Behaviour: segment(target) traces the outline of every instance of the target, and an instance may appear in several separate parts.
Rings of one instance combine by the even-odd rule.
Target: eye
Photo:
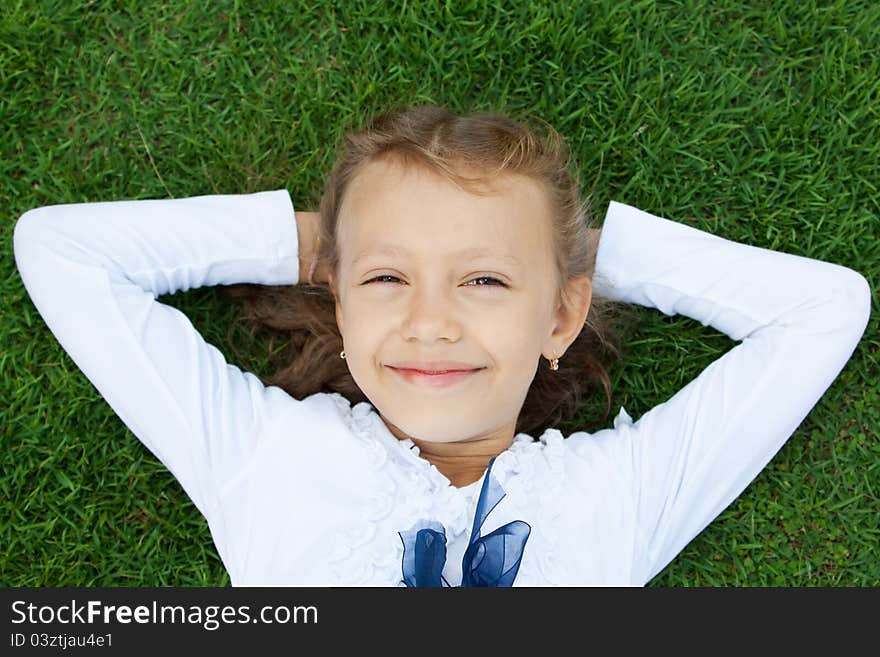
[[[480,285],[476,285],[477,287],[492,286],[496,286],[507,287],[504,283],[497,279],[492,277],[486,276],[480,276],[473,279],[466,284],[470,286],[469,284],[474,281],[493,281],[490,285],[486,284]]]
[[[366,285],[377,281],[384,282],[388,281],[380,281],[380,279],[393,279],[397,281],[401,280],[391,275],[381,275],[364,282],[363,285]]]

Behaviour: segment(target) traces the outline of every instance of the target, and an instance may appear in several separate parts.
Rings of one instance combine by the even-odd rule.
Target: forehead
[[[376,255],[433,259],[496,258],[511,264],[538,266],[549,256],[549,205],[544,191],[538,182],[521,175],[509,175],[493,180],[490,194],[476,195],[461,189],[451,181],[421,167],[405,168],[396,162],[379,160],[367,164],[349,184],[339,213],[339,240],[344,262],[362,261]]]

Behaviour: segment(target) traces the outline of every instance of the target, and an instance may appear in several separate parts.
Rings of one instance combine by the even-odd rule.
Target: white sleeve
[[[269,285],[295,284],[299,277],[297,230],[291,199],[285,190],[242,195],[216,195],[177,199],[103,202],[48,206],[25,212],[14,226],[14,255],[23,283],[33,302],[56,339],[126,425],[169,469],[204,516],[215,501],[216,490],[251,454],[263,426],[267,398],[282,391],[265,387],[256,376],[227,363],[218,348],[206,343],[183,312],[156,301],[157,296],[202,286],[248,282]]]
[[[591,437],[580,432],[576,440],[597,439],[631,492],[634,518],[633,576],[646,584],[749,485],[797,428],[846,364],[864,331],[870,314],[870,289],[864,276],[843,266],[734,242],[612,201],[602,229],[594,279],[594,292],[616,300],[656,308],[670,316],[681,314],[719,330],[740,343],[710,365],[670,399],[647,412],[634,424],[625,420]]]

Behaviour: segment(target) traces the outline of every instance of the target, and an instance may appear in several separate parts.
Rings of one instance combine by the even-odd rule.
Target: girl
[[[391,111],[346,138],[346,149],[329,178],[318,215],[295,212],[287,191],[51,206],[28,211],[15,226],[16,263],[32,300],[56,338],[127,426],[172,471],[207,522],[233,585],[400,585],[409,586],[644,585],[743,490],[788,439],[845,365],[865,329],[870,309],[869,287],[860,273],[838,265],[736,243],[612,201],[600,232],[590,231],[564,146],[551,128],[546,140],[509,118],[493,115],[456,116],[441,108],[425,106]],[[633,422],[622,407],[611,428],[563,435],[546,421],[571,416],[580,389],[607,383],[602,354],[615,349],[601,307],[610,302],[637,304],[694,318],[741,342],[677,393]],[[278,294],[249,299],[252,316],[278,328],[291,328],[291,308],[311,333],[296,344],[299,356],[270,385],[228,363],[177,310],[156,301],[157,296],[204,285],[258,284]]]

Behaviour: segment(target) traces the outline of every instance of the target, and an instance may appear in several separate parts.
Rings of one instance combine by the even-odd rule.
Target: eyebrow
[[[452,253],[451,255],[471,261],[481,258],[493,258],[504,260],[516,265],[522,265],[520,259],[512,255],[508,254],[497,253],[489,249],[481,247],[470,247]],[[368,257],[376,255],[403,256],[408,255],[409,252],[405,249],[389,244],[379,244],[360,252],[352,262],[352,265],[356,265],[360,261]]]

